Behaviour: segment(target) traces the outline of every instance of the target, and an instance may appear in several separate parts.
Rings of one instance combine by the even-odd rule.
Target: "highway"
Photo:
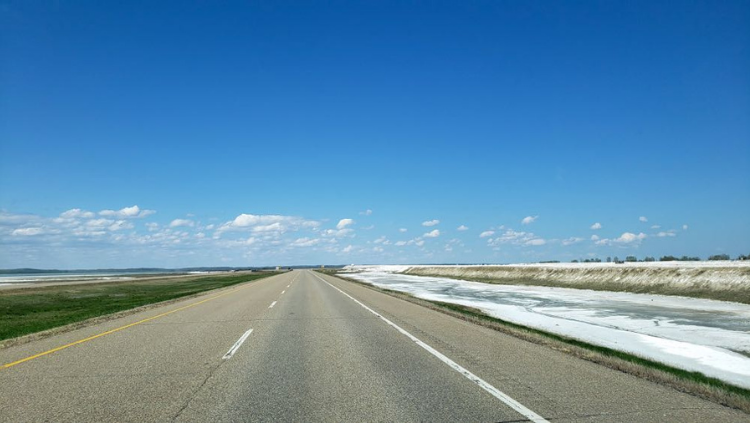
[[[174,421],[183,422],[288,421],[316,421],[617,422],[727,422],[750,421],[746,414],[534,344],[457,319],[338,278],[309,271],[292,271],[57,335],[0,350],[0,422]]]

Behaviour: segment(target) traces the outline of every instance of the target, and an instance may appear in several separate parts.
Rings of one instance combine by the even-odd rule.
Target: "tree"
[[[637,258],[634,256],[627,256],[625,260],[627,262],[637,262]]]
[[[719,254],[717,255],[713,255],[708,258],[709,261],[724,260],[730,260],[730,259],[729,255],[725,254]]]
[[[648,256],[644,258],[644,261],[647,262],[654,262],[656,258]]]
[[[606,259],[607,264],[608,263],[611,263],[612,261],[611,257],[608,256]]]

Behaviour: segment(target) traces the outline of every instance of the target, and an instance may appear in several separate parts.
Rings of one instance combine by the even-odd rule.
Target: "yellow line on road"
[[[0,369],[6,369],[31,360],[80,344],[123,330],[134,326],[160,318],[176,312],[190,308],[227,295],[235,291],[235,289],[229,291],[179,308],[129,324],[113,329],[64,345],[6,364],[2,365]]]

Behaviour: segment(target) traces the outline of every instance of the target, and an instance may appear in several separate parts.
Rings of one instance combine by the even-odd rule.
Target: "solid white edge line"
[[[270,308],[272,308],[276,305],[277,301],[273,301],[269,307]]]
[[[286,291],[287,290],[283,290],[281,293],[282,296]]]
[[[235,343],[229,350],[222,358],[224,360],[230,359],[244,342],[251,333],[252,333],[253,329],[250,329],[244,333]]]
[[[389,320],[332,284],[322,278],[316,274],[313,274],[319,279],[349,298],[388,324],[426,350],[452,368],[507,405],[533,422],[538,423],[550,423],[545,419],[487,382],[472,373],[441,353]]]

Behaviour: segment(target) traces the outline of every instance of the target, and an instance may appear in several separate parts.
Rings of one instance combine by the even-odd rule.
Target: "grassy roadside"
[[[734,386],[717,379],[709,377],[697,372],[691,372],[672,367],[627,353],[595,345],[547,332],[526,327],[491,317],[476,309],[459,305],[421,299],[406,293],[381,288],[352,279],[332,271],[322,272],[360,285],[461,319],[475,323],[524,340],[549,347],[553,349],[670,387],[724,405],[750,413],[750,390]]]
[[[24,288],[0,291],[0,341],[51,329],[134,308],[193,295],[218,288],[222,288],[270,276],[277,273],[268,272],[237,275],[217,275],[205,277],[170,278],[115,282],[48,286],[36,288]]]

